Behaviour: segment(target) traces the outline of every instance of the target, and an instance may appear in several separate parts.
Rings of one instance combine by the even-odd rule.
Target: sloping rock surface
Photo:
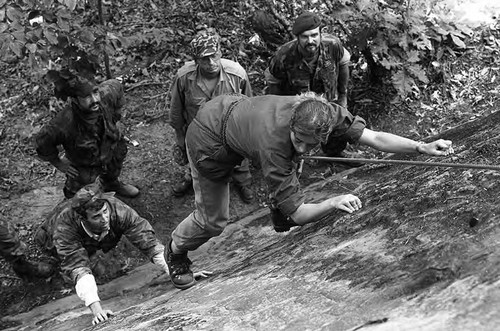
[[[307,187],[311,200],[320,200],[330,195],[353,193],[360,197],[364,205],[362,210],[352,215],[336,212],[318,222],[281,234],[276,234],[270,225],[266,209],[258,210],[243,219],[229,225],[221,236],[213,239],[191,255],[196,270],[206,269],[215,271],[213,276],[184,291],[176,290],[165,276],[150,263],[121,278],[102,286],[100,292],[104,305],[118,313],[111,320],[93,328],[89,326],[91,314],[74,295],[35,309],[27,313],[5,318],[20,324],[14,330],[78,330],[89,329],[112,330],[352,330],[497,330],[500,324],[500,233],[498,205],[500,171],[413,166],[366,166],[355,170],[349,170]],[[435,159],[424,156],[391,156],[397,158],[462,163],[497,164],[499,159],[500,113],[495,113],[486,118],[463,125],[439,136],[454,141],[456,154],[452,157]]]

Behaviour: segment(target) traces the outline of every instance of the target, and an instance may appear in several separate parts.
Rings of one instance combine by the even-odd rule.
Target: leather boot
[[[187,252],[182,254],[173,254],[171,247],[172,240],[171,239],[166,248],[165,257],[166,262],[169,270],[171,280],[173,284],[176,288],[182,289],[186,289],[195,285],[196,281],[193,273],[190,268],[191,262],[187,255]]]
[[[24,280],[31,280],[35,278],[47,278],[51,276],[55,271],[55,267],[49,263],[41,262],[31,262],[25,259],[25,257],[20,257],[12,262],[12,266],[14,271],[18,276]]]
[[[248,204],[254,201],[254,193],[249,185],[241,186],[237,185],[236,187],[241,199],[242,199],[243,202]]]
[[[192,180],[188,180],[187,178],[183,178],[178,182],[172,186],[172,194],[176,197],[181,197],[185,195],[192,190]]]
[[[132,185],[123,183],[117,180],[109,183],[105,182],[102,182],[103,190],[106,192],[114,192],[118,195],[128,198],[134,198],[139,195],[140,192],[139,189]]]

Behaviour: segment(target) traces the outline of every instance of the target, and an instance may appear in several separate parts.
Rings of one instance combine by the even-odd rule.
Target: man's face
[[[87,210],[86,212],[87,216],[87,220],[86,224],[90,224],[97,225],[102,229],[102,232],[96,233],[87,227],[87,229],[91,231],[93,235],[92,236],[95,240],[100,241],[108,234],[110,227],[110,213],[109,208],[107,203],[104,203],[103,207],[97,211],[91,211]]]
[[[297,154],[301,155],[309,152],[316,147],[319,143],[316,139],[316,138],[311,136],[299,133],[297,133],[292,130],[290,134],[292,143],[295,150],[296,150]]]
[[[100,105],[100,101],[101,101],[99,92],[97,86],[95,86],[91,93],[88,95],[84,97],[77,97],[77,100],[80,107],[83,111],[88,112],[95,112],[99,111]]]
[[[321,38],[320,27],[314,29],[306,31],[297,36],[298,40],[299,48],[304,52],[309,55],[312,55],[316,53],[320,44]]]
[[[196,59],[196,62],[198,65],[202,74],[209,77],[213,77],[219,74],[219,73],[221,69],[221,55],[222,55],[220,51],[217,51],[216,53]]]

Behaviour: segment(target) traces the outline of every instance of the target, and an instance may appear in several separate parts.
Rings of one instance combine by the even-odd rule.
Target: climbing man
[[[366,128],[365,121],[358,116],[354,116],[345,109],[312,92],[295,96],[280,96],[270,95],[251,97],[240,95],[222,95],[207,102],[200,110],[189,126],[186,136],[187,154],[192,173],[196,209],[175,228],[166,250],[166,260],[174,286],[184,289],[194,285],[195,281],[187,254],[212,238],[222,233],[229,219],[229,182],[234,166],[244,158],[248,158],[261,169],[268,186],[271,198],[273,221],[276,231],[283,231],[318,220],[333,210],[338,209],[351,213],[360,209],[362,205],[359,198],[351,194],[333,196],[319,203],[308,203],[300,188],[296,170],[299,157],[327,140],[331,136],[351,142],[364,144],[385,152],[420,153],[439,156],[454,153],[450,141],[441,139],[428,143],[421,143],[389,133],[374,131]]]

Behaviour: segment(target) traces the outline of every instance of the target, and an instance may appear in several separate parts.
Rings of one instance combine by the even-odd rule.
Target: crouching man
[[[58,257],[63,277],[71,279],[76,285],[76,293],[92,311],[94,317],[92,321],[94,325],[107,320],[114,312],[105,309],[101,306],[96,283],[93,273],[93,257],[98,250],[107,252],[116,247],[123,235],[155,264],[162,268],[168,275],[168,269],[164,256],[164,246],[157,238],[154,230],[149,222],[138,215],[136,211],[115,197],[113,192],[102,193],[99,186],[94,184],[80,189],[72,199],[64,201],[55,208],[53,212],[37,231],[35,239],[37,243]],[[211,273],[202,272],[196,275],[204,277]]]

